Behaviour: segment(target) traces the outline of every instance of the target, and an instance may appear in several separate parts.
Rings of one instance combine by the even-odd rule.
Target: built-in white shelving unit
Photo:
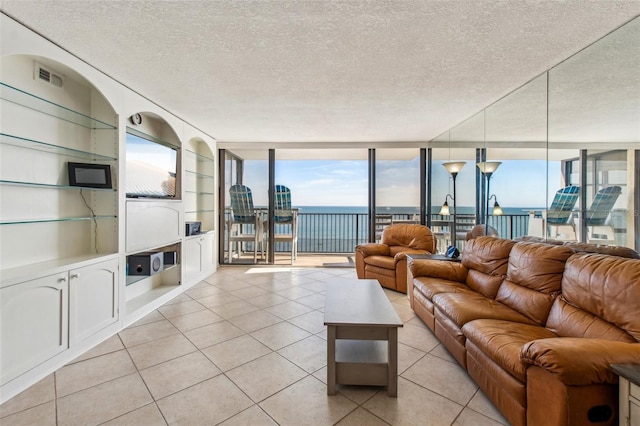
[[[119,322],[119,262],[118,258],[119,206],[117,186],[119,142],[116,113],[103,96],[87,80],[68,78],[59,86],[53,86],[34,77],[33,69],[40,64],[28,56],[18,56],[2,61],[0,89],[0,205],[0,327],[0,386],[14,386],[21,376],[74,348],[80,347],[95,335]],[[69,162],[107,166],[113,184],[111,188],[70,185],[67,166]],[[60,74],[76,75],[61,64]]]
[[[145,315],[215,271],[215,232],[216,172],[213,140],[170,113],[45,40],[5,15],[1,15],[0,97],[0,404]],[[173,150],[176,157],[176,171],[168,170],[167,186],[175,189],[175,195],[164,198],[127,197],[127,182],[141,176],[127,170],[127,133]],[[110,171],[111,187],[79,186],[69,180],[68,163],[80,163],[90,169],[98,168]],[[127,270],[130,257],[150,253],[162,253],[166,262],[157,273],[146,275],[129,274]],[[198,235],[185,236],[185,221],[201,221],[203,232]],[[129,120],[130,116],[139,111],[142,120]]]

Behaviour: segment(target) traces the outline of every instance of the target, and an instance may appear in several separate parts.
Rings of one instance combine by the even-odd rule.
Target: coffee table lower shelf
[[[335,384],[352,385],[387,386],[388,396],[397,397],[397,328],[342,327],[328,326],[328,368],[327,372],[328,384],[327,390],[329,395],[334,395],[336,391]],[[360,333],[349,333],[356,328]],[[368,339],[381,339],[379,340],[366,340]]]
[[[387,386],[389,376],[388,355],[387,356],[388,346],[387,342],[383,341],[343,340],[336,340],[336,383],[348,385],[356,385]]]

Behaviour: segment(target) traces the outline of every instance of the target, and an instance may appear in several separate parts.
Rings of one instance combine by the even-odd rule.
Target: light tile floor
[[[507,422],[409,307],[405,294],[384,290],[405,324],[399,331],[399,367],[398,398],[390,398],[383,387],[339,386],[336,396],[326,395],[326,328],[323,324],[325,282],[337,277],[356,278],[353,268],[303,268],[224,266],[213,275],[7,402],[0,407],[0,425],[11,425],[276,425],[499,425]]]

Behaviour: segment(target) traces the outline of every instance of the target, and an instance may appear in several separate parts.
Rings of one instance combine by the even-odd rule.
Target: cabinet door
[[[183,254],[183,261],[185,265],[185,277],[187,282],[191,282],[199,277],[201,269],[201,265],[202,237],[198,237],[196,238],[192,238],[185,240]]]
[[[118,259],[108,261],[72,270],[69,273],[70,309],[69,327],[70,331],[70,344],[74,345],[118,320]]]
[[[214,256],[215,232],[209,232],[203,236],[203,240],[201,242],[202,246],[201,255],[201,272],[205,273],[211,271],[215,264]]]
[[[68,277],[66,272],[17,284],[0,290],[0,325],[2,340],[0,352],[0,383],[3,384],[45,361],[68,348]]]
[[[201,279],[205,274],[213,269],[214,263],[213,252],[214,254],[214,233],[210,232],[199,236],[195,238],[187,239],[184,245],[184,259],[186,280],[189,282],[196,279]]]

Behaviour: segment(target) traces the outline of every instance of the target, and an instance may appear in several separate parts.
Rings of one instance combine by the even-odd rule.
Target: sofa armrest
[[[390,248],[386,244],[370,243],[365,244],[360,244],[355,247],[355,251],[361,253],[363,257],[374,255],[390,256]]]
[[[524,363],[538,366],[555,376],[565,385],[616,384],[618,376],[609,369],[611,364],[640,363],[640,343],[630,343],[600,339],[559,337],[535,340],[527,343],[521,348],[520,357]]]
[[[423,276],[448,280],[463,283],[465,283],[467,275],[468,269],[460,263],[442,260],[426,259],[412,259],[408,264],[410,270],[413,277],[416,278]]]

